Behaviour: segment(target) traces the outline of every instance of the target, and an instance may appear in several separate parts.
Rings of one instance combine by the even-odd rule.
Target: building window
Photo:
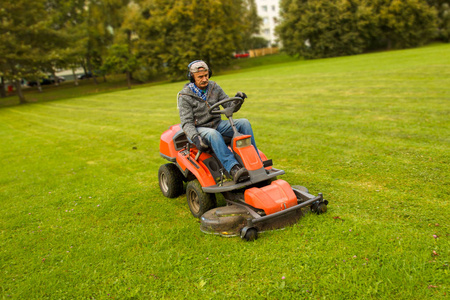
[[[263,12],[267,12],[268,10],[267,6],[265,5],[261,7]]]
[[[268,17],[264,17],[263,20],[263,24],[266,25],[269,23],[269,18]]]
[[[276,11],[276,6],[274,5],[272,5],[272,11]]]

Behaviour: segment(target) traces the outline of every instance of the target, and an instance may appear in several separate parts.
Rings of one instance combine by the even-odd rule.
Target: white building
[[[279,20],[279,0],[255,0],[258,15],[262,18],[262,23],[260,32],[260,36],[264,38],[269,41],[269,46],[277,42],[277,38],[275,34],[275,28],[278,24]]]

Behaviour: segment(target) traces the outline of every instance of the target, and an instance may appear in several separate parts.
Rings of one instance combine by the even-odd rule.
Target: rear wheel
[[[183,192],[183,175],[175,164],[170,163],[163,165],[159,168],[158,176],[160,188],[164,196],[170,198],[174,198],[180,196]]]
[[[198,180],[194,180],[187,183],[186,193],[187,201],[191,212],[194,217],[199,218],[207,211],[217,206],[216,201],[215,194],[210,194],[203,191],[201,186]]]

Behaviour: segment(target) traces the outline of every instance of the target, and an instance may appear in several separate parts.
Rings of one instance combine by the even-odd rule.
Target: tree
[[[357,0],[335,0],[331,1],[325,0],[308,1],[296,0],[282,0],[280,5],[281,11],[282,22],[276,29],[281,40],[285,51],[289,54],[294,55],[298,54],[308,58],[312,58],[336,56],[356,54],[363,52],[367,43],[367,38],[372,34],[367,32],[373,27],[370,19],[371,9],[365,1]]]
[[[195,59],[202,59],[206,61],[214,68],[226,65],[231,61],[231,54],[237,49],[242,49],[246,30],[250,29],[247,3],[242,0],[225,0],[221,1],[207,0],[154,0],[141,2],[143,20],[137,32],[139,38],[137,47],[141,49],[138,55],[146,65],[150,66],[162,73],[168,74],[174,78],[180,78],[185,73],[187,63]]]
[[[429,5],[436,10],[437,14],[437,38],[445,42],[450,42],[450,4],[448,0],[427,0]]]
[[[249,47],[245,49],[258,49],[265,48],[269,45],[269,41],[262,37],[256,36],[252,36],[254,37],[250,37],[247,42],[247,47]]]
[[[258,47],[262,42],[263,37],[255,37],[252,35],[260,33],[260,27],[262,23],[262,18],[258,16],[257,11],[256,5],[254,0],[247,0],[244,4],[246,7],[245,13],[242,18],[247,21],[246,26],[243,31],[243,43],[242,50],[246,51],[250,49],[262,48],[264,47]],[[266,41],[266,45],[269,43]]]
[[[282,21],[277,30],[286,52],[292,55],[299,55],[309,58],[327,57],[356,54],[375,47],[400,48],[418,46],[430,40],[436,30],[436,17],[433,9],[428,6],[424,0],[377,0],[373,1],[363,0],[282,0],[280,4]]]
[[[130,2],[125,9],[122,9],[121,18],[117,18],[117,22],[116,25],[120,27],[114,31],[114,43],[108,50],[108,55],[103,63],[102,70],[106,72],[111,72],[126,73],[128,87],[130,90],[131,86],[132,72],[135,71],[138,66],[137,58],[135,54],[134,41],[137,37],[135,31],[141,17],[141,11],[139,5],[133,2]]]
[[[54,56],[51,62],[51,71],[55,77],[54,72],[55,68],[71,68],[73,73],[74,81],[75,85],[79,85],[75,73],[75,69],[79,67],[86,54],[85,46],[87,43],[86,31],[85,12],[85,0],[46,0],[46,9],[51,16],[52,20],[52,27],[56,29],[64,35],[65,43],[57,49],[57,55]]]
[[[22,92],[21,83],[22,78],[30,77],[34,77],[41,72],[36,66],[42,66],[45,61],[53,54],[51,50],[55,48],[61,41],[61,36],[58,31],[51,27],[51,22],[44,2],[39,1],[30,5],[28,0],[6,0],[2,2],[2,9],[0,9],[0,42],[0,58],[1,76],[14,83],[20,102],[25,104],[26,100]]]
[[[385,46],[389,49],[394,48],[403,48],[414,47],[422,45],[434,38],[437,30],[437,20],[436,11],[427,4],[425,0],[377,0],[372,2],[375,8],[374,11],[378,18],[378,26],[380,29],[380,35],[377,40],[380,45]]]
[[[115,44],[110,48],[109,54],[106,58],[102,67],[106,72],[111,72],[126,73],[127,79],[128,88],[131,89],[131,73],[135,70],[138,65],[136,57],[132,54],[129,48],[129,44]]]
[[[2,98],[6,97],[6,85],[4,79],[4,78],[2,75],[0,78],[0,95]]]

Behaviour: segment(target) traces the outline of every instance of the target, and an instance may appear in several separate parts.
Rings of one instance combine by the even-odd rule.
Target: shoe
[[[238,165],[234,165],[230,171],[230,175],[232,176],[234,182],[237,183],[247,180],[249,178],[249,174],[247,170],[248,169],[242,168]]]

